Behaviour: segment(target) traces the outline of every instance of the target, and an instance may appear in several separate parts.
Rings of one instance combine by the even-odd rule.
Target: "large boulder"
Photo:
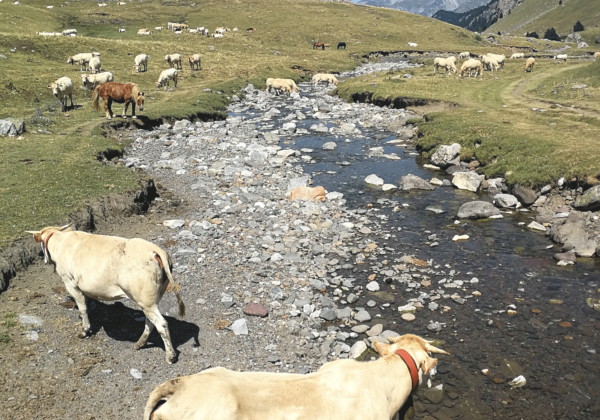
[[[481,201],[475,201],[466,203],[461,206],[458,213],[458,217],[461,218],[477,219],[486,218],[500,214],[500,212],[492,203]]]
[[[436,165],[445,168],[454,165],[458,165],[460,160],[459,159],[461,148],[460,144],[456,143],[450,145],[441,145],[434,153],[429,160]]]
[[[415,133],[413,129],[408,127],[404,127],[399,129],[396,131],[396,138],[399,140],[407,141],[413,138]]]
[[[460,189],[468,190],[476,193],[485,177],[477,174],[473,172],[458,172],[453,174],[452,184],[456,187]]]
[[[562,251],[574,251],[577,256],[586,257],[592,257],[596,251],[597,245],[596,241],[590,238],[589,234],[586,229],[586,216],[579,212],[572,212],[566,219],[558,221],[549,229],[548,234],[554,242],[563,243]]]
[[[17,129],[15,125],[12,121],[6,120],[0,120],[0,135],[8,135],[9,137],[13,137],[17,135]]]
[[[25,122],[23,119],[17,118],[6,118],[6,121],[12,122],[15,126],[18,135],[22,134],[26,131],[25,126]]]
[[[402,190],[407,191],[415,189],[426,190],[433,190],[436,188],[427,181],[417,176],[410,174],[401,177],[399,184],[399,189]]]
[[[515,195],[524,206],[529,206],[535,202],[537,198],[537,194],[531,189],[522,185],[516,184],[512,190],[513,194]]]
[[[574,204],[575,208],[579,210],[590,211],[600,209],[600,185],[598,185],[589,189],[581,196],[576,200]]]
[[[519,208],[520,204],[519,200],[515,196],[508,194],[496,194],[494,197],[494,204],[501,208]]]
[[[182,119],[184,120],[179,120],[174,123],[173,127],[173,131],[181,131],[193,124],[188,120],[186,119]]]

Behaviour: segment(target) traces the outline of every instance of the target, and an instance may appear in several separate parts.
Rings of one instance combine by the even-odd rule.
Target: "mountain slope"
[[[463,13],[456,13],[456,12],[440,10],[433,15],[433,18],[471,30],[471,31],[482,32],[492,25],[497,20],[498,0],[494,0],[486,5],[478,7]]]
[[[359,0],[355,2],[358,4],[373,6],[390,8],[427,16],[431,16],[439,10],[456,10],[460,5],[466,1],[473,1],[471,0]]]

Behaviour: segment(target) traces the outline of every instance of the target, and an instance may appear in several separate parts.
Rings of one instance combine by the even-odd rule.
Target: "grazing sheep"
[[[525,71],[528,72],[532,72],[535,62],[535,58],[531,57],[527,59],[525,66]]]
[[[194,54],[188,58],[189,63],[192,71],[194,71],[195,67],[194,69],[195,66],[198,71],[199,70],[201,69],[201,56],[198,54]]]
[[[472,70],[476,70],[475,74],[475,78],[476,77],[483,72],[483,68],[482,63],[478,60],[473,59],[469,59],[462,64],[460,71],[461,78],[468,69],[469,75],[470,78],[472,74]]]
[[[515,53],[511,55],[510,59],[523,59],[524,57],[524,53]]]
[[[147,71],[147,61],[149,57],[145,54],[138,54],[134,59],[134,69],[138,72],[142,71],[142,66],[144,72]]]
[[[460,59],[466,59],[470,58],[470,52],[461,52],[458,57]]]
[[[169,85],[170,80],[174,81],[175,88],[177,88],[177,78],[178,72],[176,69],[170,68],[172,69],[163,70],[160,75],[158,81],[156,82],[157,90],[160,90],[160,87],[165,86],[164,89],[165,91]]]
[[[190,28],[189,30],[188,28],[188,33],[198,33],[198,30],[196,29]]]
[[[568,56],[567,54],[559,54],[554,57],[555,60],[562,60],[566,63]]]
[[[499,67],[499,65],[495,59],[487,55],[482,57],[482,63],[483,65],[485,70],[492,71],[497,71]]]
[[[84,90],[94,90],[95,87],[104,83],[113,82],[113,74],[109,72],[105,72],[91,75],[83,74],[81,75],[83,87]]]
[[[418,45],[417,43],[409,42],[408,41],[408,46],[411,47],[417,47]]]
[[[172,69],[175,65],[175,68],[179,69],[183,68],[181,66],[181,58],[180,54],[173,54],[169,55],[165,55],[164,59],[165,59]]]
[[[598,59],[600,59],[600,52],[595,52],[593,58],[594,56],[594,61]]]
[[[456,75],[457,69],[454,62],[456,61],[455,57],[448,58],[444,58],[436,57],[434,60],[434,73],[439,72],[439,68],[441,67],[445,69],[447,73],[448,72],[453,71]]]
[[[152,32],[147,29],[148,28],[138,29],[137,35],[152,35]]]
[[[67,96],[71,102],[71,107],[74,107],[72,95],[73,93],[73,87],[72,80],[68,77],[61,77],[54,82],[49,84],[47,87],[52,90],[54,96],[60,101],[63,113],[67,110]]]
[[[67,61],[67,64],[73,64],[78,63],[80,66],[80,71],[82,71],[87,70],[87,66],[90,60],[95,56],[99,57],[101,53],[80,53],[73,56],[70,56]]]
[[[89,61],[89,65],[90,73],[93,74],[99,73],[101,70],[101,62],[100,57],[95,56]]]

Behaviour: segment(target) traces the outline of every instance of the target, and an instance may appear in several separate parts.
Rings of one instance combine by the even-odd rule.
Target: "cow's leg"
[[[152,332],[154,328],[154,324],[150,321],[148,317],[146,317],[145,323],[145,327],[144,331],[142,335],[138,341],[134,346],[134,350],[138,350],[143,347],[146,343],[149,336]]]
[[[174,80],[174,87],[177,88],[177,77],[175,77]]]
[[[153,305],[155,306],[148,311],[144,310],[146,316],[154,325],[161,336],[163,340],[165,346],[166,354],[166,359],[167,363],[171,364],[175,359],[175,352],[171,342],[171,340],[167,322],[161,314],[159,310],[157,305]]]
[[[71,108],[74,108],[73,97],[72,99],[72,94],[73,93],[69,94],[69,98],[71,103]]]
[[[87,303],[88,299],[79,288],[73,285],[68,282],[64,282],[67,291],[74,299],[79,309],[82,320],[82,325],[83,329],[79,336],[81,338],[85,338],[89,334],[91,330],[91,326],[89,320],[87,312]]]

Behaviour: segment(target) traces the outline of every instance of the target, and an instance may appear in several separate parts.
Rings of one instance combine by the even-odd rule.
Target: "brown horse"
[[[321,48],[323,51],[325,48],[325,44],[322,42],[314,42],[313,45],[313,49]]]
[[[100,112],[99,102],[99,98],[102,97],[105,111],[107,119],[111,119],[114,114],[112,113],[111,106],[112,102],[120,103],[124,104],[123,114],[122,117],[127,119],[126,114],[130,102],[132,106],[132,118],[135,119],[135,107],[137,102],[140,111],[143,111],[144,98],[144,94],[135,83],[120,83],[108,82],[96,87],[93,92],[92,99],[92,104],[96,112]]]

